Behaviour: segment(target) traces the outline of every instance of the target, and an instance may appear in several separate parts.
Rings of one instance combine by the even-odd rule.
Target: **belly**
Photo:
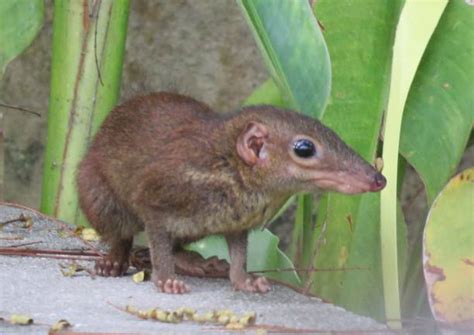
[[[197,213],[192,217],[187,218],[176,216],[170,223],[167,228],[169,232],[174,238],[186,240],[196,240],[205,236],[215,234],[229,234],[248,230],[263,225],[269,221],[285,203],[288,197],[281,197],[277,199],[252,199],[255,201],[241,201],[234,204],[222,204]]]

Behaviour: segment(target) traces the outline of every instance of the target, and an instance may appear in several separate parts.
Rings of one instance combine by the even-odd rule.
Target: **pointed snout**
[[[370,191],[372,192],[376,192],[382,190],[386,185],[386,178],[379,172],[377,172],[374,176],[373,180],[370,186]]]

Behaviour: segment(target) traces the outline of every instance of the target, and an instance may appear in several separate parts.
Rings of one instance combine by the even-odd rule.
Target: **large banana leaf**
[[[330,89],[331,73],[329,58],[325,42],[307,0],[283,1],[253,0],[237,0],[247,20],[261,51],[273,79],[283,96],[284,100],[288,101],[291,107],[308,115],[319,118],[323,112]]]
[[[381,320],[385,319],[384,295],[382,279],[382,268],[381,266],[382,256],[378,250],[381,250],[380,235],[380,196],[377,194],[369,194],[362,198],[356,221],[360,223],[354,227],[353,238],[351,244],[350,255],[349,253],[346,265],[347,270],[342,272],[342,286],[341,291],[336,300],[336,303],[342,304],[349,309]],[[398,245],[398,254],[400,279],[402,279],[406,271],[407,249],[406,226],[400,206],[398,206],[397,221]]]
[[[44,10],[44,0],[5,0],[0,2],[0,78],[1,78],[8,63],[30,45],[43,24]]]
[[[474,110],[474,7],[463,0],[451,0],[448,4],[442,16],[426,50],[415,77],[408,98],[402,124],[400,143],[400,151],[408,161],[419,173],[426,187],[428,200],[430,204],[454,172],[462,156],[473,126]]]
[[[474,168],[469,168],[452,178],[437,197],[430,209],[425,228],[423,242],[423,266],[431,309],[436,320],[449,323],[454,326],[466,331],[474,331],[474,244],[473,221],[474,210],[472,206],[474,197]]]
[[[325,28],[325,38],[327,42],[333,66],[333,82],[332,93],[323,118],[324,122],[332,128],[349,144],[366,159],[370,162],[375,158],[383,112],[386,104],[391,55],[395,29],[400,10],[400,1],[382,0],[337,1],[323,0],[317,2],[315,11]],[[331,193],[323,198],[318,213],[317,232],[321,232],[321,227],[325,226],[324,241],[318,251],[314,266],[321,269],[334,269],[354,265],[366,270],[326,271],[316,272],[312,282],[312,290],[325,299],[340,304],[360,313],[368,314],[367,305],[380,303],[380,290],[373,290],[364,280],[371,276],[380,283],[380,260],[377,254],[369,254],[367,259],[357,255],[366,254],[363,249],[377,253],[380,247],[377,234],[379,222],[378,215],[366,215],[374,210],[372,203],[378,203],[379,195],[347,196]],[[316,234],[314,245],[320,237]]]
[[[255,89],[252,93],[243,103],[244,106],[251,105],[261,105],[266,104],[271,105],[282,108],[289,108],[289,101],[286,101],[283,97],[280,90],[272,79],[269,79]]]

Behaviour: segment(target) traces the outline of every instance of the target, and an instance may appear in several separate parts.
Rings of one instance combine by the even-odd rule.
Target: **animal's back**
[[[156,161],[169,160],[181,156],[180,152],[184,149],[183,142],[188,142],[193,133],[201,133],[204,126],[219,118],[219,115],[212,111],[208,106],[193,99],[179,94],[160,92],[134,98],[128,101],[112,110],[104,122],[93,141],[82,165],[92,164],[98,173],[102,175],[113,189],[127,188],[127,181],[133,182],[133,176],[147,165]]]
[[[91,152],[108,150],[108,157],[115,157],[114,153],[119,154],[121,159],[127,160],[135,153],[145,153],[150,156],[155,150],[159,151],[178,133],[186,129],[197,127],[218,117],[208,106],[189,97],[171,93],[160,92],[134,98],[128,101],[112,110],[104,122],[92,143]],[[121,155],[127,151],[125,156]]]

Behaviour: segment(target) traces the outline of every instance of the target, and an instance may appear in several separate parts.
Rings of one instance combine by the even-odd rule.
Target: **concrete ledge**
[[[0,316],[7,320],[11,314],[27,314],[33,317],[35,324],[31,326],[13,326],[0,321],[0,334],[47,334],[49,327],[60,319],[65,319],[74,325],[70,332],[126,333],[141,334],[219,334],[234,333],[217,326],[197,324],[185,321],[178,324],[169,324],[148,320],[143,320],[114,308],[132,305],[140,309],[158,308],[174,310],[184,306],[194,308],[199,313],[215,310],[229,309],[240,315],[249,310],[257,313],[257,328],[247,329],[243,333],[255,333],[260,324],[262,329],[269,325],[291,328],[290,333],[297,332],[314,333],[323,331],[384,332],[385,327],[371,319],[353,314],[333,305],[297,293],[285,287],[275,285],[270,293],[262,295],[237,292],[233,291],[228,280],[185,278],[192,288],[191,294],[181,295],[170,295],[158,293],[151,282],[135,284],[129,276],[118,278],[92,278],[87,274],[65,277],[60,271],[59,263],[67,263],[68,261],[41,258],[0,256]],[[0,205],[0,222],[17,217],[22,213],[33,216],[34,225],[31,230],[21,228],[21,223],[7,225],[0,233],[0,246],[4,247],[17,244],[38,241],[42,242],[29,246],[33,248],[66,250],[82,248],[82,244],[79,240],[58,234],[58,225],[39,214],[23,209]],[[7,239],[20,236],[21,240]],[[85,263],[92,268],[92,263]]]

